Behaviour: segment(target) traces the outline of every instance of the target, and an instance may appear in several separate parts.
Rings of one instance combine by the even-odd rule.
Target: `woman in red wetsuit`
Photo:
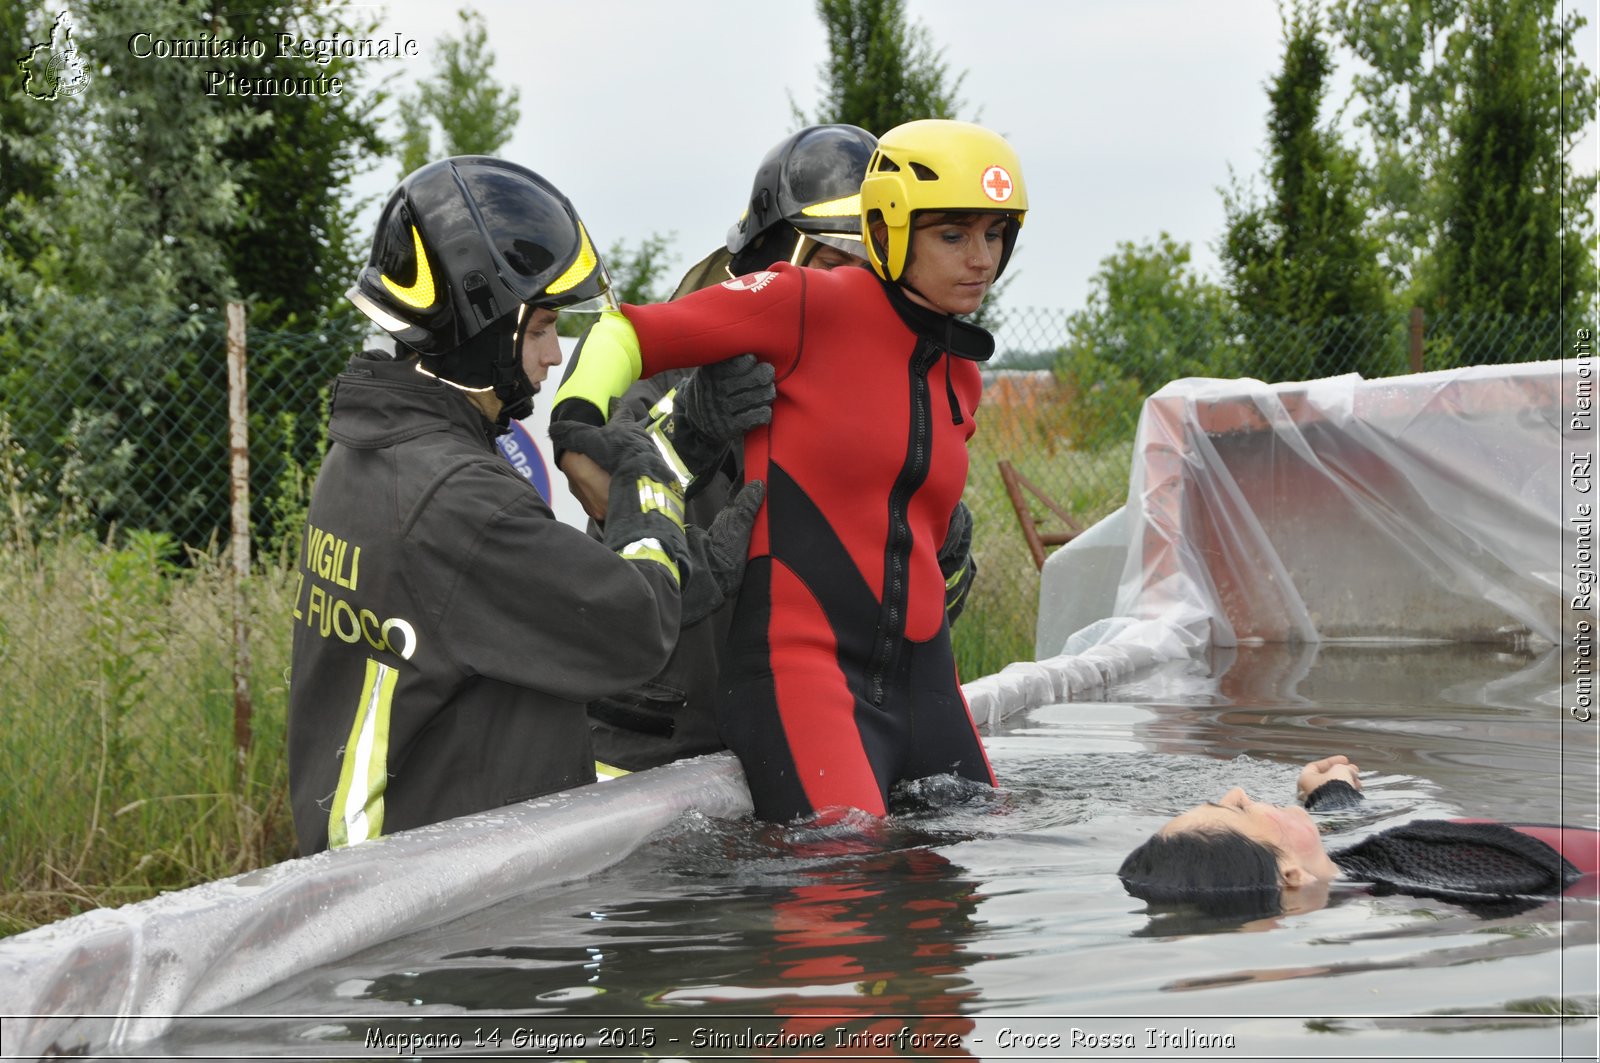
[[[822,271],[781,264],[678,299],[603,316],[582,342],[556,398],[557,446],[582,452],[586,444],[575,422],[599,423],[609,400],[636,377],[752,352],[775,368],[777,391],[770,423],[745,437],[746,477],[766,482],[767,498],[756,523],[717,696],[718,728],[744,766],[758,816],[780,821],[843,805],[883,815],[895,782],[949,773],[993,786],[993,776],[958,682],[945,614],[945,581],[936,558],[967,480],[967,449],[981,388],[977,364],[993,354],[992,336],[960,317],[976,311],[1010,256],[1028,204],[1018,159],[1003,137],[969,123],[927,119],[895,128],[878,142],[861,189],[860,221],[873,270]]]
[[[1252,800],[1240,788],[1176,816],[1126,857],[1118,873],[1130,894],[1156,904],[1188,904],[1212,913],[1246,916],[1320,908],[1334,880],[1368,883],[1377,892],[1439,897],[1494,912],[1520,908],[1542,896],[1593,896],[1600,865],[1600,832],[1590,828],[1536,824],[1507,824],[1474,819],[1418,820],[1392,827],[1330,854],[1308,812],[1346,809],[1363,801],[1358,766],[1341,754],[1320,759],[1303,769],[1297,785],[1300,805],[1278,806]]]

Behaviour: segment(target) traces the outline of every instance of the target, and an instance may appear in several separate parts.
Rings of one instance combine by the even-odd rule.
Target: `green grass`
[[[247,589],[253,657],[254,743],[241,763],[233,738],[232,592],[225,560],[214,552],[175,566],[162,536],[133,534],[119,547],[71,534],[36,541],[12,531],[0,553],[0,599],[7,603],[0,625],[0,667],[5,677],[6,726],[0,732],[0,933],[12,933],[94,907],[114,906],[271,863],[292,855],[293,837],[287,808],[284,747],[289,581],[277,568],[254,575]]]

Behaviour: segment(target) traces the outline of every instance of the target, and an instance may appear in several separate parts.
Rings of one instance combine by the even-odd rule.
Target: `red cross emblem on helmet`
[[[994,202],[1003,203],[1009,200],[1014,190],[1014,183],[1008,171],[1003,166],[993,165],[984,170],[981,180],[981,186],[985,195]]]

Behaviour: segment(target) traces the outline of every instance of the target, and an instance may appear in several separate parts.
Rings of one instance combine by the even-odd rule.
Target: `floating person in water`
[[[1510,914],[1547,898],[1576,891],[1591,893],[1600,864],[1600,832],[1590,828],[1467,820],[1419,820],[1393,827],[1330,854],[1309,811],[1338,811],[1363,802],[1358,766],[1341,754],[1317,760],[1301,771],[1297,786],[1300,805],[1277,806],[1253,800],[1240,787],[1176,816],[1126,857],[1117,874],[1130,894],[1158,907],[1189,906],[1214,915],[1249,917],[1314,910],[1326,903],[1331,883],[1339,879],[1370,884],[1373,892],[1439,897],[1490,914]]]

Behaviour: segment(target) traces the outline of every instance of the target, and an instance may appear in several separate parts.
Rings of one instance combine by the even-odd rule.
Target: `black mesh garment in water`
[[[1495,898],[1556,895],[1580,876],[1578,870],[1550,845],[1502,824],[1420,820],[1387,830],[1331,856],[1344,875],[1354,880],[1367,882],[1399,892],[1454,897]]]

